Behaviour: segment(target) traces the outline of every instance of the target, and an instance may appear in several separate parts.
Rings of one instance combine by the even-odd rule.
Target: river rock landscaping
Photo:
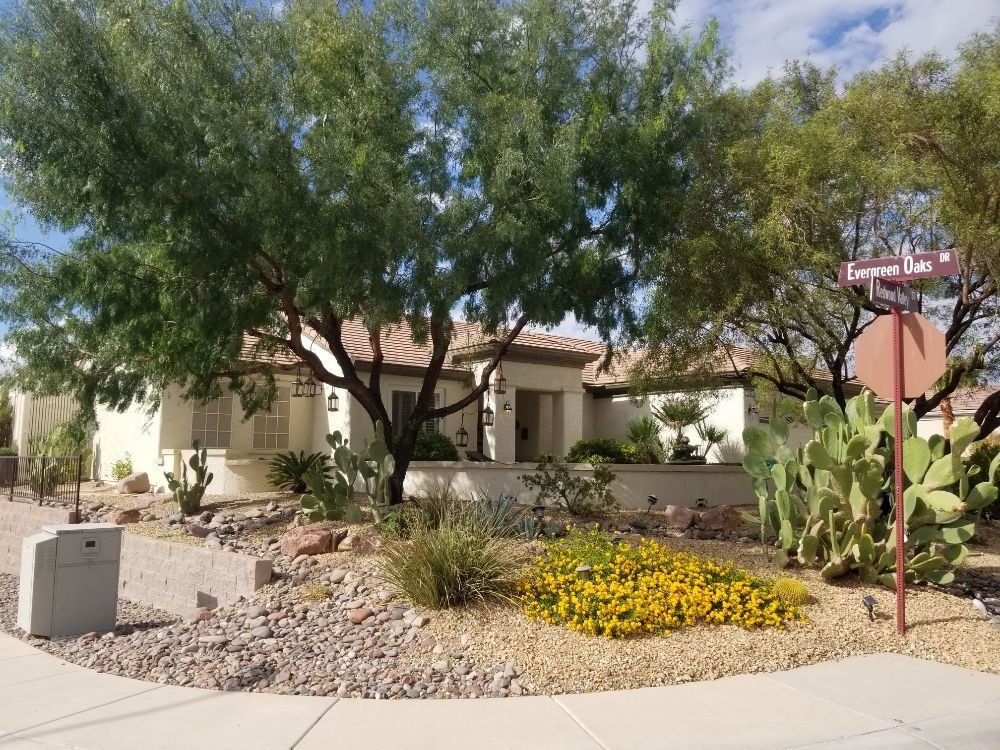
[[[330,540],[340,539],[338,552],[286,555],[281,540],[291,531],[307,532],[296,494],[270,493],[244,497],[209,497],[197,516],[180,516],[167,496],[138,496],[140,519],[125,526],[127,532],[273,559],[273,582],[235,605],[178,616],[120,600],[118,631],[53,641],[26,636],[15,627],[17,579],[0,574],[0,627],[46,651],[94,670],[167,684],[227,690],[372,698],[496,697],[643,687],[781,669],[864,653],[894,651],[981,670],[1000,672],[1000,527],[982,522],[972,552],[953,585],[910,587],[907,638],[895,636],[893,593],[889,589],[848,581],[826,584],[815,570],[794,568],[782,572],[805,583],[813,597],[803,610],[805,622],[786,621],[781,629],[745,629],[731,625],[700,625],[655,635],[620,640],[593,636],[529,619],[518,603],[495,602],[446,610],[418,610],[386,584],[379,568],[382,539],[371,524],[328,524]],[[739,510],[719,507],[700,513],[669,507],[651,512],[621,512],[577,525],[603,529],[623,545],[651,538],[673,550],[736,565],[748,573],[770,579],[778,574],[765,560],[754,529],[739,521]],[[83,500],[88,520],[108,520],[136,506],[136,498],[99,493]],[[870,623],[860,599],[869,594],[876,598],[875,621]],[[551,525],[564,525],[570,519],[553,512]],[[545,547],[537,541],[526,546],[536,555]]]

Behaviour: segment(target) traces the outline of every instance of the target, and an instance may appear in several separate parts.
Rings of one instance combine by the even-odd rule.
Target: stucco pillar
[[[505,463],[515,462],[516,440],[515,424],[517,415],[513,412],[508,415],[504,413],[504,404],[509,401],[513,406],[516,402],[516,388],[508,384],[505,394],[499,394],[491,393],[491,405],[495,412],[495,419],[494,426],[485,428],[485,443],[488,448],[487,452],[494,460]]]
[[[539,455],[554,452],[553,435],[553,417],[554,403],[553,394],[549,393],[540,393],[538,396],[538,441],[537,443]]]
[[[583,390],[579,391],[564,391],[553,395],[553,405],[552,452],[558,455],[566,455],[572,445],[583,437]]]

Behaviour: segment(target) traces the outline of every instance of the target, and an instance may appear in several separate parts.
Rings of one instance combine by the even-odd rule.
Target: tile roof
[[[987,384],[985,385],[956,389],[951,398],[953,412],[957,414],[973,414],[988,396],[1000,391],[1000,384]],[[936,407],[929,413],[940,414],[940,407]]]
[[[645,350],[617,351],[609,363],[603,362],[608,348],[602,342],[559,335],[544,331],[526,329],[519,334],[514,343],[523,352],[533,350],[541,357],[547,353],[581,355],[575,358],[582,364],[582,381],[585,386],[604,389],[628,386],[630,371],[643,355]],[[430,344],[413,342],[411,326],[406,321],[383,328],[382,343],[385,366],[425,368],[430,362]],[[490,343],[495,337],[486,335],[480,326],[456,320],[451,351],[451,359],[445,370],[465,373],[468,369],[454,360],[470,350]],[[362,367],[371,363],[373,355],[367,330],[360,321],[350,320],[343,324],[342,341],[356,363]],[[248,334],[244,337],[243,356],[248,361],[269,361],[286,370],[300,363],[294,356],[284,351],[269,352],[256,337]],[[749,350],[736,348],[732,358],[719,356],[719,372],[737,376],[746,370],[752,360]]]

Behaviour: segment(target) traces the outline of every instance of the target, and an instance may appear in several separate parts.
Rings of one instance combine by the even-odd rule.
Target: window
[[[198,441],[200,447],[207,448],[230,448],[233,396],[226,395],[195,405],[193,409],[192,442]]]
[[[391,401],[391,417],[394,433],[398,435],[401,428],[410,418],[415,408],[418,393],[411,391],[397,391],[393,390]],[[422,429],[429,432],[439,432],[439,420],[433,419],[425,422]],[[441,392],[434,392],[434,409],[439,407],[441,400]]]
[[[279,386],[274,400],[269,411],[255,413],[253,423],[253,449],[287,449],[289,440],[290,404],[290,386]]]

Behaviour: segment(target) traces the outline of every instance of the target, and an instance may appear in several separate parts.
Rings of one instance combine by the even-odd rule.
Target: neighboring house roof
[[[974,414],[985,399],[994,393],[1000,391],[1000,384],[988,384],[984,385],[957,389],[951,396],[952,411],[956,414]],[[941,415],[940,405],[931,410],[930,414]]]

